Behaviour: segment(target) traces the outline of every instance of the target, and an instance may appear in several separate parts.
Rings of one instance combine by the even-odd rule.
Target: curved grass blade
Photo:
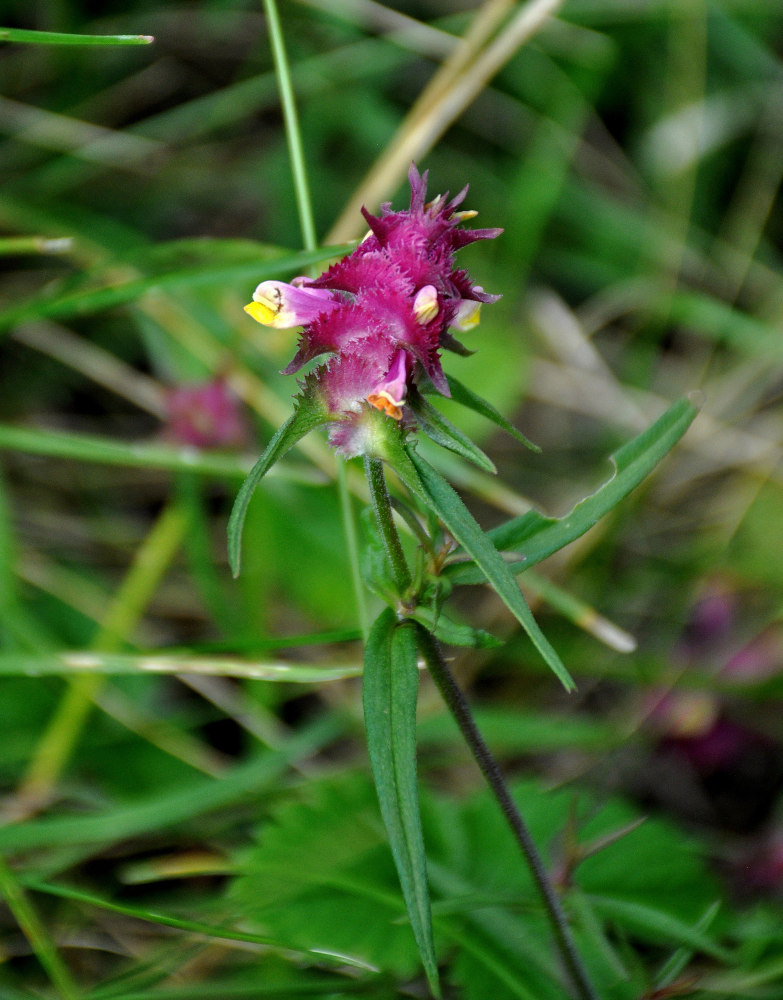
[[[248,505],[259,482],[269,469],[308,432],[326,422],[326,412],[321,403],[311,395],[300,397],[294,413],[276,432],[266,449],[242,484],[236,498],[228,524],[228,551],[229,561],[234,577],[238,576],[240,570],[241,554],[241,536]]]
[[[473,463],[485,471],[493,474],[497,472],[495,465],[484,452],[442,414],[423,396],[414,390],[409,394],[408,403],[415,414],[423,431],[436,443]]]
[[[73,888],[39,881],[34,878],[25,878],[23,884],[27,889],[109,912],[116,913],[151,924],[199,935],[210,939],[236,941],[260,944],[280,950],[294,951],[290,943],[278,940],[267,935],[246,932],[229,927],[218,926],[168,915],[148,908],[125,904]],[[355,968],[367,969],[366,963],[345,955],[330,955],[327,951],[303,949],[300,955],[337,964],[347,963]]]
[[[482,575],[481,582],[488,582],[520,623],[543,658],[567,690],[575,690],[575,684],[559,657],[539,627],[528,606],[511,571],[489,537],[480,527],[457,494],[444,478],[412,449],[403,447],[401,443],[395,445],[390,439],[386,459],[403,482],[429,508],[433,510],[456,540],[474,560]]]
[[[371,630],[366,647],[363,683],[363,703],[369,753],[381,810],[391,846],[412,928],[433,996],[440,997],[436,957],[434,947],[424,845],[420,821],[416,773],[416,706],[418,687],[417,651],[413,624],[399,624],[393,611],[387,608],[380,614]]]
[[[578,503],[569,513],[560,518],[548,517],[537,511],[530,511],[488,532],[488,536],[497,550],[505,552],[516,551],[521,553],[520,561],[514,568],[514,572],[521,572],[535,565],[585,533],[642,482],[681,438],[697,414],[697,408],[687,399],[681,399],[672,406],[647,429],[611,456],[615,469],[614,475],[594,493]],[[446,572],[451,582],[463,584],[482,582],[482,570],[471,564],[461,564],[448,568]]]

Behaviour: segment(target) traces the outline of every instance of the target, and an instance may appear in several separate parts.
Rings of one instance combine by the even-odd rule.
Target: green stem
[[[499,766],[478,729],[466,699],[453,676],[434,637],[423,626],[417,625],[417,632],[419,649],[433,679],[457,723],[463,736],[502,810],[528,865],[548,915],[562,959],[582,1000],[597,1000],[597,995],[591,983],[573,939],[566,915],[530,832],[512,797]]]
[[[266,13],[270,40],[281,99],[286,135],[291,161],[295,191],[304,247],[309,250],[316,249],[317,243],[310,195],[305,165],[305,161],[291,77],[280,20],[275,0],[264,0],[264,8]]]
[[[549,917],[563,962],[571,977],[581,1000],[597,1000],[597,995],[590,981],[572,936],[566,915],[533,839],[511,795],[500,768],[477,727],[469,706],[446,663],[438,643],[429,631],[417,623],[416,630],[418,647],[441,694],[455,719],[466,742],[498,802],[521,849]],[[376,521],[392,570],[396,586],[401,595],[410,587],[411,577],[394,520],[381,460],[365,457],[364,464]]]
[[[303,145],[299,124],[293,87],[276,0],[264,0],[270,41],[279,89],[287,142],[291,161],[295,194],[303,242],[305,250],[316,250],[317,241]],[[337,485],[360,627],[365,638],[369,632],[369,620],[359,562],[356,526],[344,462],[337,457]]]
[[[400,596],[408,589],[411,583],[411,577],[394,520],[391,504],[386,484],[382,461],[364,456],[364,467],[376,521],[391,567],[395,583]]]

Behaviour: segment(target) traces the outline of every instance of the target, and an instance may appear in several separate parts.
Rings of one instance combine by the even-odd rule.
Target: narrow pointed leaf
[[[486,580],[516,617],[543,658],[567,690],[575,690],[575,684],[559,657],[539,627],[528,606],[511,571],[488,536],[477,523],[455,491],[437,471],[411,449],[400,447],[389,447],[386,459],[406,486],[429,508],[438,516],[455,539],[473,559]]]
[[[447,377],[452,399],[456,402],[480,414],[510,434],[517,440],[531,450],[538,453],[542,450],[531,441],[509,421],[490,403],[478,395],[450,374]]]
[[[436,443],[473,463],[485,471],[494,474],[498,471],[488,456],[419,393],[412,390],[408,401],[419,422],[421,429]]]
[[[451,618],[442,611],[435,612],[429,608],[419,605],[409,616],[417,621],[434,634],[439,641],[447,645],[484,649],[498,648],[503,645],[502,641],[485,630],[474,628],[464,623],[458,622]]]
[[[242,484],[236,498],[228,524],[228,556],[233,575],[238,576],[240,569],[242,531],[248,505],[259,482],[269,469],[308,432],[326,422],[326,416],[322,404],[312,396],[302,396],[290,419],[278,429],[266,449]]]
[[[399,624],[393,611],[386,608],[376,620],[367,642],[363,680],[363,702],[369,754],[382,815],[389,838],[413,932],[432,993],[440,997],[433,938],[424,846],[420,820],[416,771],[416,706],[418,686],[417,651],[413,624]]]
[[[514,568],[514,572],[521,572],[535,565],[585,533],[643,481],[681,438],[699,411],[688,399],[680,399],[646,430],[618,450],[611,459],[615,467],[614,475],[594,493],[578,503],[569,513],[560,518],[548,517],[537,511],[530,511],[488,532],[489,537],[496,548],[505,552],[516,551],[521,553],[520,561]],[[482,581],[482,570],[469,563],[452,566],[446,572],[453,583],[467,584]]]

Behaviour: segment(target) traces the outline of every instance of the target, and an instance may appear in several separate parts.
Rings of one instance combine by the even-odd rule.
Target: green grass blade
[[[40,849],[47,850],[71,847],[82,849],[98,844],[104,845],[150,832],[173,827],[240,802],[253,801],[266,790],[277,786],[291,764],[306,760],[335,738],[340,732],[340,721],[334,716],[324,716],[287,740],[280,749],[263,753],[221,775],[220,779],[200,776],[159,794],[146,793],[133,802],[115,802],[92,812],[59,813],[0,827],[0,852],[8,855]]]
[[[380,614],[371,631],[366,647],[363,686],[364,713],[369,753],[381,810],[400,880],[412,928],[432,993],[440,997],[433,939],[425,853],[420,821],[416,772],[416,707],[418,687],[418,672],[415,634],[412,625],[399,625],[393,610],[387,609]]]
[[[115,654],[91,651],[70,650],[65,652],[35,654],[14,652],[0,653],[0,677],[20,676],[33,677],[91,674],[111,676],[158,675],[187,675],[240,678],[285,683],[316,684],[360,675],[362,671],[358,663],[312,666],[305,664],[241,660],[233,657],[199,656],[184,654]]]
[[[650,942],[670,944],[679,947],[688,947],[697,952],[708,955],[720,962],[732,964],[732,954],[702,931],[677,918],[666,912],[645,904],[627,900],[590,894],[588,898],[597,913],[617,925]]]
[[[4,899],[15,920],[27,939],[33,952],[63,1000],[77,1000],[80,992],[72,978],[55,945],[46,927],[16,878],[3,859],[0,857],[0,897]]]
[[[202,451],[193,447],[166,445],[144,442],[126,442],[100,436],[0,424],[0,450],[4,449],[72,461],[78,461],[143,469],[156,469],[194,473],[232,480],[241,480],[250,472],[251,462],[241,455]]]
[[[146,45],[154,42],[154,37],[149,35],[95,35],[53,32],[0,27],[0,42],[10,42],[30,44],[79,45],[93,46]]]
[[[73,238],[64,237],[25,236],[9,237],[0,238],[0,256],[28,254],[35,254],[54,255],[68,253],[73,247]]]
[[[273,54],[285,125],[285,132],[291,161],[298,212],[304,247],[309,250],[316,249],[317,243],[313,213],[305,163],[304,148],[300,131],[289,62],[287,56],[279,14],[275,0],[263,0],[267,20],[270,43]]]
[[[517,573],[533,566],[582,535],[611,510],[645,479],[680,439],[697,414],[697,409],[688,399],[682,399],[669,408],[654,424],[621,448],[611,457],[616,473],[594,493],[578,503],[569,513],[560,518],[548,517],[537,511],[531,511],[488,532],[488,536],[499,551],[520,551],[524,557],[515,568]],[[481,572],[469,564],[455,566],[446,572],[454,583],[473,583],[482,581]]]
[[[32,879],[25,879],[24,884],[27,889],[132,918],[156,925],[203,936],[211,939],[255,943],[282,950],[293,951],[290,942],[281,941],[271,936],[238,930],[175,917],[142,907],[118,903],[109,899],[66,886],[58,886]],[[366,968],[365,963],[353,962],[349,955],[331,956],[323,950],[304,950],[300,954],[311,959],[316,955],[318,961],[354,964],[359,968]]]

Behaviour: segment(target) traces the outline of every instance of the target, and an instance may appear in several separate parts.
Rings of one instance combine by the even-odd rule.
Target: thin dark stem
[[[425,629],[418,624],[417,635],[419,649],[440,692],[455,719],[466,742],[506,817],[529,867],[549,917],[562,958],[572,978],[581,1000],[599,1000],[577,950],[564,910],[528,828],[512,798],[499,766],[478,729],[466,699],[444,659],[436,639]]]
[[[392,569],[396,586],[401,595],[410,585],[411,577],[394,520],[386,483],[382,461],[364,456],[364,466],[377,525],[383,541]]]

